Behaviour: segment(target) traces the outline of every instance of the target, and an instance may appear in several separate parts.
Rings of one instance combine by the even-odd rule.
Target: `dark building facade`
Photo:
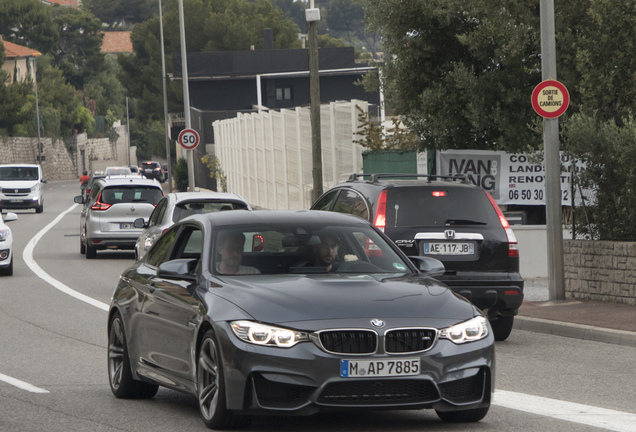
[[[203,144],[213,144],[212,122],[234,117],[239,113],[258,112],[260,86],[260,106],[272,109],[293,109],[297,106],[310,106],[309,53],[308,49],[277,50],[267,49],[255,51],[234,51],[195,53],[188,54],[188,77],[192,127],[199,132]],[[377,68],[356,65],[353,47],[339,48],[319,48],[320,103],[357,99],[379,106],[380,100],[379,92],[366,92],[363,87],[354,83],[367,73],[377,72]],[[182,62],[180,54],[174,54],[173,59],[173,80],[182,81]],[[201,145],[196,151],[199,158],[205,154],[205,145]],[[197,184],[204,179],[197,174]]]

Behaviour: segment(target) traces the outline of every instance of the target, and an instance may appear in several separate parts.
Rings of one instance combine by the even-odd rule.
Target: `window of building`
[[[292,99],[292,91],[291,87],[277,87],[276,90],[276,100],[279,101],[291,101]]]

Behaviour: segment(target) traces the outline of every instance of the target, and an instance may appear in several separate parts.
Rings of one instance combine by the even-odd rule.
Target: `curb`
[[[587,325],[577,324],[534,318],[525,317],[517,315],[515,318],[513,328],[516,329],[548,334],[585,340],[615,344],[627,346],[636,347],[636,332],[601,328]]]

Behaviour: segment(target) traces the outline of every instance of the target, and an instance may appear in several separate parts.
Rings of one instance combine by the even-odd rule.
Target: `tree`
[[[142,22],[150,18],[157,13],[158,5],[156,0],[82,0],[82,9],[90,12],[104,22],[108,24],[108,30],[112,30],[119,26],[128,27],[128,25]]]
[[[47,8],[40,0],[0,0],[0,34],[4,39],[14,43],[35,49],[44,53],[50,51],[58,41],[59,35]]]
[[[51,52],[54,57],[56,66],[62,70],[67,81],[77,89],[84,89],[84,82],[104,69],[104,55],[101,50],[103,35],[100,20],[87,11],[74,8],[64,8],[56,7],[51,9],[51,15],[56,25],[60,36],[58,45]]]

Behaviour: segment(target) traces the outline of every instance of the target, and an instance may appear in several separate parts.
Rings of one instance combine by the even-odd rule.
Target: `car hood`
[[[436,280],[424,276],[402,277],[387,277],[383,275],[310,275],[304,276],[292,275],[254,275],[234,277],[220,277],[218,286],[213,282],[210,292],[234,304],[258,321],[273,323],[284,323],[329,320],[340,320],[352,322],[362,319],[376,318],[383,319],[392,318],[412,323],[416,320],[421,323],[425,321],[430,325],[450,325],[473,317],[477,312],[473,305]]]

